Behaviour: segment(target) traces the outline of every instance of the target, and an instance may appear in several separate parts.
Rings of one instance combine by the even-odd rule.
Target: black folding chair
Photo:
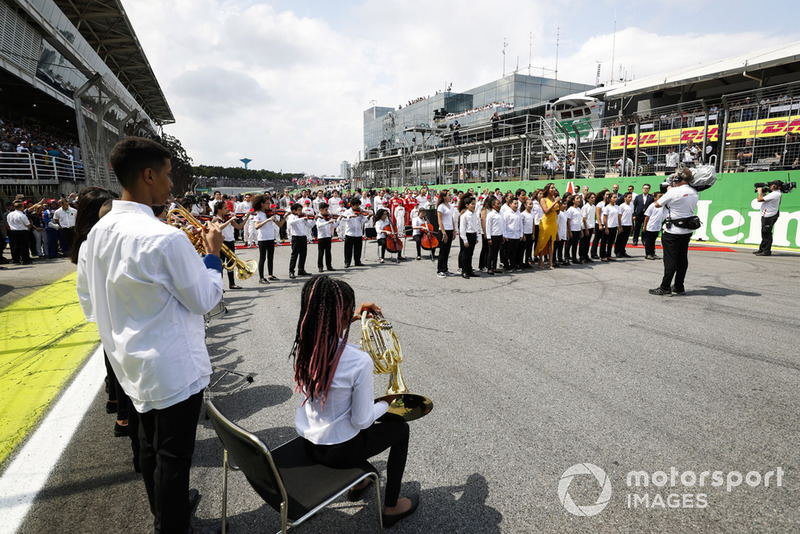
[[[299,525],[339,497],[356,484],[368,478],[372,479],[376,490],[379,531],[383,532],[379,477],[374,467],[365,461],[357,467],[345,469],[337,469],[318,464],[308,456],[303,440],[298,437],[270,451],[257,436],[243,429],[223,416],[209,399],[205,405],[207,414],[223,444],[223,491],[222,508],[223,534],[227,531],[227,471],[229,467],[242,471],[250,484],[265,502],[281,514],[281,533],[286,533],[288,528]]]

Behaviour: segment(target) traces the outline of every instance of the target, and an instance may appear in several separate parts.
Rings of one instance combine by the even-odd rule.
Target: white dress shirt
[[[460,215],[459,226],[459,235],[466,241],[467,234],[471,233],[477,235],[479,227],[477,220],[477,216],[475,212],[467,209]]]
[[[567,209],[567,217],[569,221],[569,228],[571,232],[580,232],[582,228],[582,220],[581,209],[574,206]]]
[[[504,235],[505,224],[503,218],[497,210],[491,210],[487,213],[486,220],[487,239]]]
[[[389,404],[384,401],[374,402],[373,383],[374,364],[370,356],[351,343],[347,343],[340,357],[324,406],[319,398],[302,402],[296,411],[295,424],[298,434],[313,443],[319,445],[332,445],[345,442],[354,437],[362,430],[370,427],[377,419],[388,411]]]
[[[315,222],[317,229],[317,239],[332,238],[332,227],[336,222],[333,218],[326,220],[323,218],[317,218]]]
[[[88,321],[96,321],[101,341],[120,384],[140,413],[172,406],[201,391],[208,385],[211,367],[206,347],[203,315],[212,309],[222,298],[221,260],[216,256],[208,255],[202,260],[184,232],[156,219],[150,207],[139,203],[114,200],[112,210],[97,223],[80,249],[77,273],[77,290],[80,303]]]
[[[59,224],[63,228],[70,228],[74,227],[77,210],[73,208],[69,207],[65,210],[61,207],[54,212],[53,217],[54,221]]]
[[[559,211],[557,217],[557,239],[562,241],[567,239],[567,228],[568,220],[567,215],[565,211]]]
[[[346,218],[343,220],[345,227],[345,237],[362,237],[362,225],[367,222],[367,218],[364,214],[357,215],[351,207],[345,211],[343,215]]]
[[[532,235],[534,232],[534,215],[533,211],[529,212],[524,210],[521,214],[523,225],[523,235]]]
[[[9,230],[16,231],[21,231],[28,230],[29,226],[31,225],[30,221],[23,211],[19,210],[15,210],[8,213],[6,220]]]
[[[522,217],[518,212],[514,211],[509,208],[506,212],[503,218],[505,223],[505,232],[504,236],[508,239],[521,239],[523,232]]]

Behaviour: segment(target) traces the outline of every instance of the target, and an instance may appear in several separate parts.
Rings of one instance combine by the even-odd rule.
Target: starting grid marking
[[[38,424],[52,403],[99,342],[96,325],[86,322],[79,304],[75,288],[76,273],[72,273],[54,283],[44,287],[0,310],[0,407],[0,466]]]

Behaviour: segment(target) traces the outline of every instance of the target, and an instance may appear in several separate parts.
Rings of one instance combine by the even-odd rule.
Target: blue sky
[[[615,71],[640,78],[695,64],[800,40],[800,30],[795,29],[797,5],[787,2],[771,2],[762,10],[754,2],[585,1],[487,0],[402,0],[324,1],[122,0],[125,8],[178,122],[165,130],[179,138],[196,163],[235,166],[242,157],[252,158],[251,168],[336,175],[342,160],[354,161],[362,144],[362,114],[372,100],[389,107],[432,93],[450,81],[455,91],[469,89],[500,77],[503,69],[503,41],[507,39],[506,72],[513,70],[519,57],[520,72],[528,72],[530,34],[533,38],[530,63],[551,69],[555,67],[556,33],[560,26],[559,78],[594,84],[598,60],[601,64],[601,81],[609,80],[615,12],[617,21]]]

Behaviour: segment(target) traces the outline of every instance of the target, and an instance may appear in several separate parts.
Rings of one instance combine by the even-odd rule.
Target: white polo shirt
[[[778,213],[782,194],[779,190],[772,191],[762,198],[765,200],[761,203],[761,217],[772,217]]]

